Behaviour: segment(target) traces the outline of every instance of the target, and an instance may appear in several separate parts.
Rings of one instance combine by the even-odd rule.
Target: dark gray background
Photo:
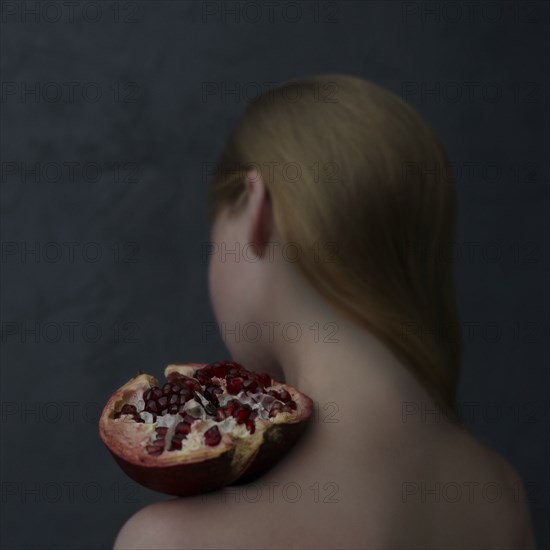
[[[162,497],[133,485],[125,478],[101,444],[97,432],[98,410],[112,391],[140,369],[158,375],[169,361],[210,361],[227,355],[218,336],[201,337],[205,323],[213,323],[201,250],[209,235],[205,216],[206,164],[214,161],[245,99],[214,92],[225,86],[249,98],[258,90],[293,77],[330,72],[359,74],[390,88],[416,107],[442,137],[457,171],[459,206],[456,264],[466,348],[459,398],[476,433],[515,464],[527,486],[540,547],[548,548],[548,345],[548,5],[543,2],[306,2],[274,2],[272,11],[257,2],[240,3],[234,16],[220,2],[102,2],[83,2],[74,7],[46,1],[35,15],[36,3],[3,2],[1,31],[2,111],[1,138],[2,170],[2,548],[108,548],[123,521],[144,505]]]

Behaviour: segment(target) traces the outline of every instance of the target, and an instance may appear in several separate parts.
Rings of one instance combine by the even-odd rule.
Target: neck
[[[357,411],[373,409],[387,411],[388,415],[400,422],[403,403],[408,400],[430,402],[429,396],[411,373],[383,343],[366,330],[337,313],[297,272],[290,270],[283,276],[279,276],[277,282],[270,309],[281,326],[288,328],[285,338],[278,338],[271,350],[275,364],[283,371],[286,382],[308,395],[315,401],[320,412],[338,409],[343,415],[347,410],[357,418]],[[294,338],[297,332],[299,326],[300,337]]]

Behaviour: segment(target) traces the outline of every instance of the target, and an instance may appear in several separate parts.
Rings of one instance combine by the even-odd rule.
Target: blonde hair
[[[334,255],[300,254],[295,262],[310,283],[339,311],[374,334],[410,369],[436,399],[452,409],[462,352],[462,338],[455,299],[452,262],[440,252],[453,241],[455,218],[455,184],[445,151],[437,137],[415,111],[394,94],[360,77],[329,74],[291,81],[265,92],[248,104],[227,142],[215,170],[209,193],[209,214],[212,222],[221,207],[238,208],[246,199],[244,176],[249,168],[260,169],[271,200],[276,225],[285,243],[294,243],[301,250],[324,250],[326,243],[334,243]]]

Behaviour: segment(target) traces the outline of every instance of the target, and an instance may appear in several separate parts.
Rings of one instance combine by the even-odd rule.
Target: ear
[[[256,170],[251,170],[246,175],[247,205],[247,221],[248,241],[257,255],[262,257],[271,238],[273,227],[273,217],[271,201],[261,174]]]

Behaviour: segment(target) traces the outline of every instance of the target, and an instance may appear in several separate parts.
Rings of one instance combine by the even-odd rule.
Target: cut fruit
[[[113,394],[106,404],[100,419],[100,434],[103,441],[125,473],[143,486],[170,495],[187,496],[215,490],[231,484],[248,482],[256,478],[274,465],[298,439],[311,416],[313,402],[310,398],[290,386],[275,381],[268,374],[249,371],[237,363],[225,361],[211,364],[175,364],[165,367],[166,382],[161,384],[152,376],[141,374],[132,379]]]

